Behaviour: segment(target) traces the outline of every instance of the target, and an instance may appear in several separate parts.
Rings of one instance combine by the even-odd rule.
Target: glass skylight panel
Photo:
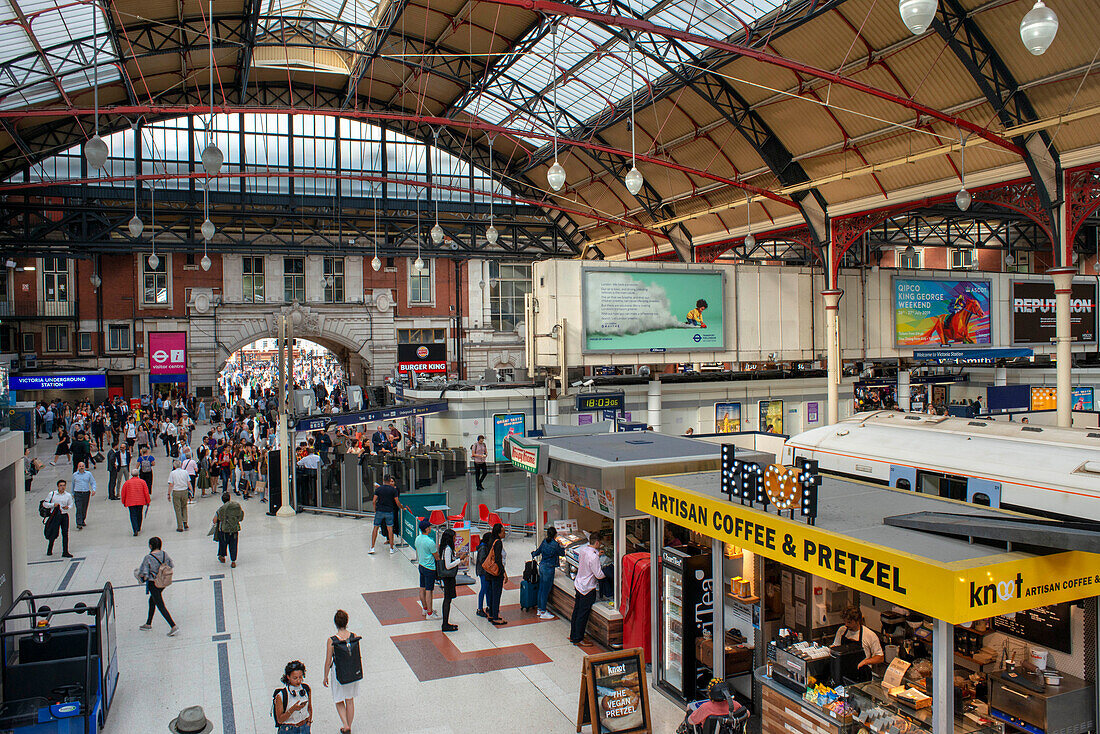
[[[0,21],[7,21],[0,29],[0,47],[4,48],[9,59],[20,59],[0,81],[0,108],[9,109],[46,102],[61,96],[49,73],[51,67],[66,93],[93,87],[92,73],[88,66],[92,60],[94,50],[98,45],[99,79],[101,84],[117,82],[120,74],[113,62],[117,60],[109,40],[107,20],[98,6],[78,4],[64,6],[63,12],[55,0],[9,0],[0,9]],[[39,55],[27,30],[18,23],[17,7],[29,21],[31,34],[44,50],[48,66]],[[96,12],[100,14],[98,24],[99,39],[92,43],[93,17]]]

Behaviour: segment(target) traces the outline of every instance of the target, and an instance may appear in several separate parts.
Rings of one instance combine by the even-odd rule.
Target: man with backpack
[[[162,549],[162,540],[155,535],[148,540],[149,551],[134,574],[138,581],[145,583],[149,601],[147,622],[139,628],[143,630],[150,631],[155,611],[159,610],[170,627],[167,636],[174,636],[180,631],[166,608],[163,597],[163,590],[172,583],[174,566],[172,560]]]

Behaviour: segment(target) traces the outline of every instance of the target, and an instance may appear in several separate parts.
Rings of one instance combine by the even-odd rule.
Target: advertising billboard
[[[186,332],[149,332],[148,336],[149,356],[149,370],[151,376],[172,375],[185,375],[187,371],[186,346],[187,337]]]
[[[1013,344],[1049,344],[1056,338],[1054,283],[1049,281],[1012,281],[1012,332]],[[1072,284],[1071,301],[1071,336],[1073,342],[1087,343],[1096,342],[1096,308],[1097,289],[1095,283],[1080,282]]]
[[[784,434],[784,400],[759,401],[759,431],[774,434]]]
[[[1072,391],[1072,410],[1090,411],[1094,410],[1094,389],[1091,387],[1074,387]]]
[[[724,275],[718,271],[627,270],[595,268],[584,270],[582,276],[582,305],[584,325],[583,349],[587,352],[618,352],[722,351],[726,347],[724,309]]]
[[[936,280],[900,278],[894,280],[895,340],[897,346],[944,346],[956,344],[990,345],[992,341],[990,313],[990,280]]]
[[[1031,411],[1050,410],[1055,410],[1057,407],[1057,392],[1055,387],[1031,387]]]
[[[525,414],[494,414],[493,418],[494,428],[494,441],[495,461],[501,463],[510,461],[504,452],[504,439],[508,436],[525,436]]]
[[[738,402],[719,402],[715,404],[715,433],[722,434],[741,432],[741,404]]]
[[[398,369],[402,372],[412,371],[418,373],[443,374],[447,373],[447,355],[446,344],[440,343],[432,343],[430,344],[398,344]]]

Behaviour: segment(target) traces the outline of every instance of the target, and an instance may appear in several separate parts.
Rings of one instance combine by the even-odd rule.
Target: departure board
[[[1043,647],[1067,653],[1071,653],[1071,603],[1066,602],[1015,613],[1014,618],[1004,615],[993,618],[994,630],[1022,639]]]

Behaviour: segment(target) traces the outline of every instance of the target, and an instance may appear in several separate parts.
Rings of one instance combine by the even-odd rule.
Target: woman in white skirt
[[[328,638],[327,645],[323,685],[331,688],[334,702],[341,721],[341,734],[350,734],[354,715],[354,699],[358,695],[359,683],[363,676],[359,643],[360,637],[347,630],[349,618],[345,610],[337,610],[334,616],[336,634]],[[334,679],[330,684],[329,673],[334,664],[336,669]]]

